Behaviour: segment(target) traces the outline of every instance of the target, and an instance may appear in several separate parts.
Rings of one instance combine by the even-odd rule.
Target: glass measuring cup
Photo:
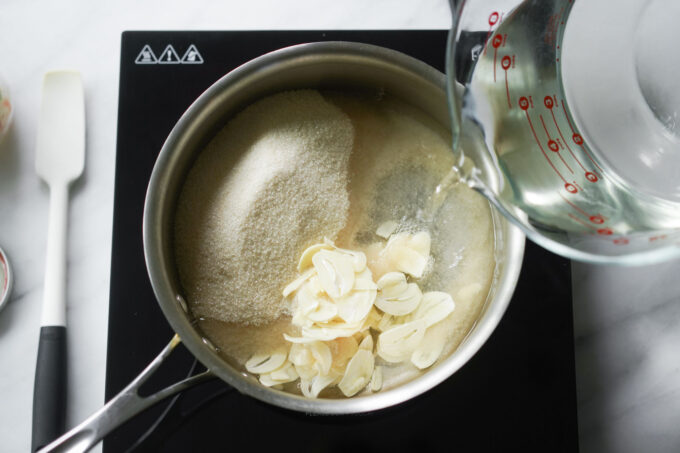
[[[471,158],[476,168],[460,164],[465,181],[489,199],[511,221],[520,227],[533,241],[554,252],[578,260],[603,263],[644,264],[680,256],[680,77],[680,56],[675,49],[675,21],[680,15],[680,2],[669,0],[618,2],[611,0],[466,0],[451,2],[454,18],[447,55],[447,72],[455,149],[461,160]],[[458,147],[461,123],[465,121],[465,133],[479,138],[474,146]]]

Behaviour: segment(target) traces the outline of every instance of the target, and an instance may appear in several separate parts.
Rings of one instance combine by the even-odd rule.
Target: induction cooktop
[[[129,421],[104,440],[104,453],[134,451],[183,452],[208,451],[336,452],[349,451],[578,451],[570,262],[528,242],[519,283],[505,316],[486,344],[461,370],[427,393],[397,406],[373,413],[349,416],[314,416],[283,410],[244,396],[217,379],[162,403]],[[122,36],[112,258],[106,379],[107,401],[140,372],[171,338],[172,332],[155,299],[145,268],[142,238],[142,216],[146,188],[157,154],[176,121],[197,96],[224,74],[255,57],[280,48],[304,42],[338,40],[370,43],[405,52],[443,71],[447,31],[439,30],[377,31],[291,31],[125,32]],[[181,347],[146,385],[152,391],[196,372],[203,367]]]

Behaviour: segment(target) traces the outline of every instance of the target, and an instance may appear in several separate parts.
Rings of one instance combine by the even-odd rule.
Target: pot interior
[[[423,111],[445,128],[449,130],[444,75],[425,64],[395,51],[358,43],[312,43],[284,49],[253,60],[224,76],[195,101],[178,122],[165,143],[153,171],[147,194],[144,218],[144,242],[147,267],[156,296],[167,319],[190,351],[207,367],[222,379],[242,392],[278,406],[313,413],[349,413],[364,412],[394,405],[423,392],[445,379],[459,368],[478,350],[497,324],[509,301],[517,279],[522,257],[524,240],[522,235],[493,210],[496,267],[493,282],[476,324],[456,350],[448,357],[415,379],[399,387],[372,395],[338,399],[309,399],[262,386],[257,380],[218,352],[213,344],[196,326],[196,320],[187,306],[179,280],[173,246],[173,230],[176,203],[186,177],[198,155],[230,118],[255,101],[278,92],[299,89],[383,92]],[[491,185],[498,183],[491,180],[494,173],[487,168],[481,168],[483,177]],[[473,146],[481,137],[463,136],[464,146]]]

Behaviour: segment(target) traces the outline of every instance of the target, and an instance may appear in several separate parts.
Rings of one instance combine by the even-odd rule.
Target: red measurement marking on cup
[[[560,12],[553,14],[548,18],[547,22],[544,27],[543,34],[543,40],[545,44],[552,45],[556,44],[561,19],[560,18],[562,12]]]
[[[554,99],[550,96],[546,96],[544,99],[544,105],[549,109],[555,126],[562,141],[567,148],[570,154],[585,173],[587,179],[592,182],[596,182],[598,178],[593,173],[587,172],[586,168],[583,165],[573,152],[568,144],[567,140],[565,139],[557,122],[553,109],[555,105]],[[589,179],[589,174],[595,176],[595,180]]]
[[[601,214],[591,215],[581,208],[574,203],[569,200],[565,197],[558,191],[558,195],[568,204],[575,210],[580,214],[587,218],[591,222],[599,225],[603,224],[606,220]]]
[[[629,239],[628,239],[624,237],[621,237],[614,239],[612,242],[617,245],[625,245],[629,244]]]
[[[586,217],[589,217],[589,214],[581,208],[576,205],[565,197],[558,190],[558,195],[567,203],[578,212]]]
[[[574,215],[570,213],[568,213],[568,216],[579,223],[587,227],[596,231],[597,231],[597,228],[587,223],[581,219]]]
[[[503,38],[501,35],[497,34],[493,37],[492,42],[492,46],[494,47],[493,68],[493,74],[494,82],[496,82],[496,67],[497,53],[498,49],[502,43],[503,42]]]
[[[500,17],[499,13],[497,11],[493,11],[490,15],[488,21],[490,27],[493,27],[498,21]]]
[[[536,142],[545,158],[551,167],[565,184],[563,185],[567,191],[571,193],[576,193],[578,191],[574,185],[569,183],[559,171],[552,162],[543,148],[539,139],[537,135],[529,114],[528,109],[530,105],[528,97],[522,96],[518,102],[520,108],[525,111],[525,114],[534,137]]]
[[[598,234],[607,236],[613,234],[613,232],[610,228],[606,227],[604,228],[598,229],[597,232]]]
[[[501,66],[505,72],[505,81],[506,93],[508,104],[509,109],[512,109],[512,105],[511,103],[509,90],[508,79],[508,71],[512,64],[512,58],[506,54],[501,60]]]
[[[592,222],[596,224],[603,224],[605,221],[606,220],[602,215],[598,214],[596,215],[590,216],[589,219]]]
[[[597,175],[595,173],[587,171],[585,174],[586,179],[587,179],[591,182],[597,182],[599,179]]]
[[[569,171],[569,172],[573,174],[573,170],[571,168],[567,163],[559,152],[559,146],[557,142],[552,138],[545,124],[543,117],[539,113],[539,118],[542,124],[547,137],[548,137],[548,146],[550,150],[557,154],[557,155]]]
[[[602,172],[602,169],[594,160],[583,145],[584,143],[582,136],[576,132],[572,124],[566,111],[566,106],[565,108],[564,100],[562,100],[561,103],[563,111],[572,132],[572,139],[576,144],[580,146],[582,150],[593,164]]]
[[[584,190],[583,189],[576,181],[573,181],[574,185],[580,190]]]
[[[496,11],[492,11],[488,18],[489,30],[485,42],[488,43],[489,39],[491,36],[493,32],[493,28],[497,25],[501,18],[501,14],[500,13]],[[483,54],[486,55],[488,45],[485,45]]]
[[[668,237],[664,234],[660,235],[658,235],[649,237],[649,242],[654,242],[654,241],[666,239]]]

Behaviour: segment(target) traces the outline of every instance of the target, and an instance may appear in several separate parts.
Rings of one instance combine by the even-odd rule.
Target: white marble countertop
[[[450,21],[446,0],[403,1],[251,0],[246,2],[197,0],[190,2],[175,0],[97,2],[78,0],[28,2],[4,0],[0,17],[0,73],[10,86],[15,113],[12,131],[0,148],[0,244],[11,258],[16,278],[12,300],[0,314],[0,449],[9,452],[26,452],[30,447],[32,393],[42,297],[48,196],[48,191],[34,173],[34,153],[42,75],[50,69],[71,68],[81,71],[85,82],[87,119],[87,154],[85,175],[71,192],[68,262],[69,389],[67,425],[73,426],[103,404],[108,303],[120,40],[122,30],[249,29],[331,29],[448,28]],[[680,451],[680,322],[680,262],[644,268],[628,269],[574,265],[574,294],[580,441],[583,452]]]

